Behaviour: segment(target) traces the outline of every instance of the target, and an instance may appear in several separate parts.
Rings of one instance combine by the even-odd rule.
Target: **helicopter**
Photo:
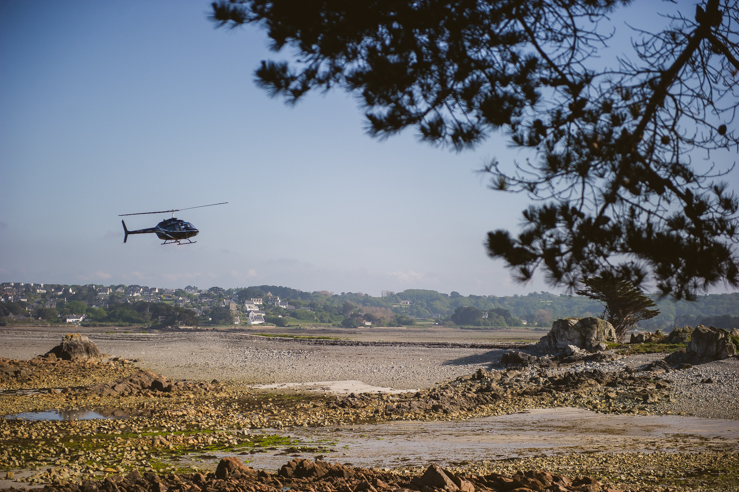
[[[127,242],[128,235],[154,233],[164,241],[161,245],[172,244],[184,245],[191,244],[196,244],[190,238],[195,236],[200,232],[189,222],[175,218],[175,212],[219,205],[227,204],[229,202],[223,202],[219,203],[211,204],[181,209],[176,209],[164,211],[124,214],[118,215],[121,216],[172,213],[172,217],[161,221],[155,227],[131,231],[128,230],[124,220],[121,221],[124,229],[124,243]]]

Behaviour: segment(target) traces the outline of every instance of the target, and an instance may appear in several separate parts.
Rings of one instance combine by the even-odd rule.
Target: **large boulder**
[[[55,356],[60,359],[67,360],[83,360],[92,359],[96,360],[101,359],[103,355],[95,344],[86,336],[78,334],[66,334],[59,346],[52,348],[44,357]]]
[[[554,321],[551,331],[532,347],[535,352],[554,355],[561,355],[574,351],[570,346],[590,351],[602,348],[601,343],[616,342],[617,338],[614,327],[607,321],[589,316],[588,318],[567,318]]]
[[[664,359],[671,363],[690,363],[692,364],[701,363],[724,359],[736,355],[739,351],[736,345],[739,341],[737,337],[732,335],[729,331],[711,326],[707,327],[703,325],[700,325],[691,332],[691,339],[686,351],[684,353],[676,352],[669,355]]]
[[[693,357],[701,359],[714,360],[724,359],[732,356],[737,353],[737,349],[732,340],[728,331],[718,328],[699,325],[692,333],[688,351]]]

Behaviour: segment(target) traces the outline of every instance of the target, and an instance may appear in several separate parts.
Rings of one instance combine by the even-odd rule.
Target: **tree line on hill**
[[[140,301],[129,304],[118,303],[110,304],[108,308],[87,307],[83,301],[60,301],[55,308],[37,307],[29,314],[33,319],[60,323],[65,322],[66,315],[85,315],[85,324],[91,325],[98,324],[114,324],[131,325],[146,324],[154,327],[180,325],[199,326],[199,317],[193,310],[174,306],[164,303],[155,303]],[[0,324],[7,324],[6,317],[13,315],[18,316],[25,312],[24,302],[8,302],[0,304]]]
[[[342,323],[346,325],[361,324],[361,320],[370,321],[375,325],[392,326],[419,319],[433,319],[440,323],[496,328],[514,326],[550,327],[553,320],[569,317],[602,316],[604,309],[603,303],[585,296],[560,295],[544,292],[501,297],[472,295],[464,296],[454,291],[449,294],[423,289],[409,289],[398,293],[385,291],[378,297],[362,293],[343,292],[339,294],[327,292],[307,292],[281,286],[261,285],[236,290],[239,301],[270,295],[279,297],[295,307],[295,311],[279,310],[274,314],[305,322]],[[640,326],[647,329],[669,329],[678,326],[712,323],[739,325],[739,293],[713,294],[700,297],[695,301],[676,301],[652,297],[660,314],[650,319],[641,321]],[[354,321],[345,321],[349,317]]]
[[[8,317],[26,314],[42,320],[63,322],[63,315],[85,314],[87,323],[145,324],[153,326],[184,325],[232,325],[234,312],[220,305],[225,300],[236,300],[240,306],[254,298],[264,298],[265,321],[280,326],[320,323],[351,328],[370,324],[374,326],[407,326],[422,320],[432,320],[436,323],[494,329],[515,326],[549,328],[554,320],[569,317],[602,316],[604,303],[584,296],[559,295],[543,292],[501,297],[472,295],[464,296],[455,291],[449,294],[423,289],[409,289],[398,293],[385,291],[378,297],[362,293],[343,292],[338,294],[325,291],[307,292],[281,286],[261,285],[242,288],[223,289],[215,286],[198,296],[178,289],[174,296],[190,298],[195,305],[199,297],[206,297],[212,300],[211,306],[200,306],[201,316],[192,309],[172,305],[171,301],[163,302],[127,301],[119,295],[110,295],[107,307],[92,307],[96,296],[94,286],[73,286],[74,294],[58,300],[55,307],[34,307],[29,314],[25,302],[0,302],[0,323],[6,323]],[[707,324],[725,328],[739,327],[739,293],[705,295],[692,302],[654,299],[660,315],[640,322],[641,328],[669,330],[676,326]],[[289,309],[272,305],[267,302],[270,295],[288,303]]]

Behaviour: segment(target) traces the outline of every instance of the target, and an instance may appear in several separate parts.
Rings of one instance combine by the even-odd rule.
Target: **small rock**
[[[254,469],[245,465],[237,457],[224,457],[219,463],[215,473],[217,478],[224,479],[233,475],[253,475],[257,473]]]
[[[459,491],[459,488],[453,481],[438,465],[432,464],[424,473],[421,477],[417,477],[412,480],[412,483],[422,489],[424,486],[429,487],[446,490],[450,492],[455,492]]]

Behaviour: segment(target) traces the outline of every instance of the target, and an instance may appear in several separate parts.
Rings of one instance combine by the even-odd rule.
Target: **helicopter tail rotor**
[[[125,222],[122,219],[122,223],[124,231],[124,245],[127,241],[127,238],[129,234],[129,232],[127,229]]]

